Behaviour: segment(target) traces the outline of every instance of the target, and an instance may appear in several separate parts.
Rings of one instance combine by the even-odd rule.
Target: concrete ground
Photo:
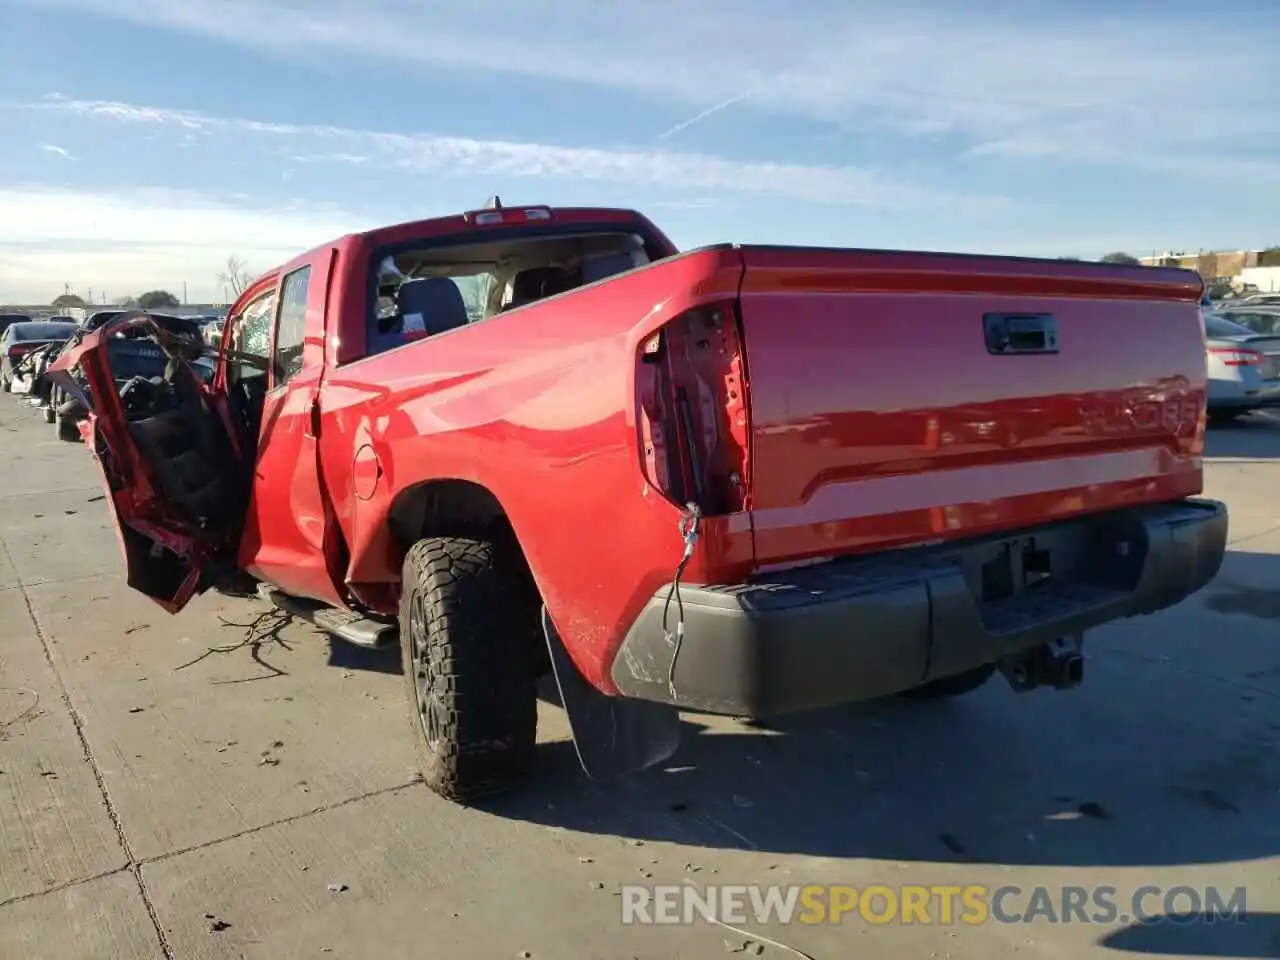
[[[84,447],[65,444],[17,398],[0,399],[0,958],[217,958],[690,958],[793,955],[759,935],[819,958],[1167,956],[1280,957],[1280,421],[1262,419],[1211,432],[1208,492],[1232,508],[1232,551],[1213,587],[1175,609],[1091,634],[1086,685],[1075,692],[1014,695],[1001,680],[953,703],[881,703],[812,713],[766,729],[689,717],[685,744],[670,764],[612,787],[588,782],[578,770],[560,712],[544,708],[541,776],[523,793],[478,810],[450,806],[418,783],[398,660],[332,644],[300,624],[197,661],[210,647],[240,643],[260,605],[208,596],[173,618],[125,588],[96,469]],[[875,925],[853,915],[840,926],[773,925],[743,934],[712,926],[622,926],[618,884],[709,883],[1113,885],[1125,894],[1142,885],[1247,888],[1247,923]]]

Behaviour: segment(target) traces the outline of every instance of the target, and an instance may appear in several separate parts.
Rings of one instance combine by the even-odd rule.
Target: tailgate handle
[[[1052,314],[1028,314],[990,313],[984,315],[984,331],[988,352],[994,355],[1021,354],[1055,354],[1059,352],[1059,345],[1055,319]]]

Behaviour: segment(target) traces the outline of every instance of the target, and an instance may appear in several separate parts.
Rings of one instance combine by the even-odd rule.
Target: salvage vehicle
[[[30,352],[50,344],[66,342],[78,328],[75,323],[44,321],[28,321],[11,323],[0,336],[0,387],[5,392],[11,392],[15,370],[18,363]]]
[[[43,374],[64,345],[65,341],[45,344],[25,353],[15,365],[10,390],[13,394],[27,394],[30,402],[40,406],[46,406],[50,387]]]
[[[114,332],[112,346],[109,355],[116,382],[120,385],[135,377],[152,378],[162,376],[168,363],[168,358],[160,347],[153,342],[148,332],[142,328]],[[77,442],[81,439],[79,425],[88,412],[78,397],[53,384],[45,415],[47,422],[56,424],[59,439],[69,442]],[[151,314],[153,322],[188,345],[204,343],[198,321],[163,314]],[[110,321],[126,314],[124,310],[99,311],[87,318],[77,331],[78,336],[100,329]],[[205,380],[212,374],[212,367],[201,360]]]
[[[582,765],[592,777],[615,778],[665,760],[678,747],[680,710],[759,718],[890,695],[946,697],[972,690],[1000,671],[1016,691],[1080,684],[1085,630],[1178,603],[1214,578],[1226,550],[1227,508],[1202,494],[1206,380],[1200,277],[1187,270],[967,255],[722,244],[681,253],[647,218],[629,210],[500,206],[350,235],[310,251],[253,282],[232,308],[211,384],[176,361],[163,378],[115,383],[107,356],[114,333],[144,329],[167,341],[146,314],[122,315],[63,352],[52,373],[72,392],[80,370],[93,411],[83,430],[102,467],[120,534],[129,585],[175,613],[198,591],[257,592],[345,641],[372,646],[400,641],[412,724],[427,784],[463,803],[515,784],[534,760],[539,672],[553,673]]]

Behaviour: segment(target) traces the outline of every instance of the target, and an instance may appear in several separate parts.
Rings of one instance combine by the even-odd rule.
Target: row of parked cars
[[[6,393],[26,395],[30,404],[41,410],[47,423],[56,425],[58,438],[71,442],[80,440],[79,425],[88,412],[81,400],[50,380],[45,373],[69,343],[101,327],[110,320],[130,311],[108,310],[89,315],[82,323],[62,316],[37,321],[25,315],[0,314],[0,388]],[[168,359],[161,347],[147,336],[125,333],[116,335],[110,346],[111,365],[120,383],[139,377],[152,381],[164,378]],[[222,327],[222,320],[151,314],[163,329],[201,351],[216,343]],[[213,374],[212,360],[202,357],[195,363],[208,377]]]
[[[1237,299],[1207,302],[1203,306],[1207,352],[1207,368],[1209,381],[1208,412],[1211,418],[1220,422],[1230,421],[1256,410],[1280,407],[1280,294],[1263,294]]]

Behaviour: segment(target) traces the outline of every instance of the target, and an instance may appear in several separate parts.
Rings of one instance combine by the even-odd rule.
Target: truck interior
[[[491,317],[647,265],[655,256],[640,236],[629,233],[601,233],[597,232],[454,246],[432,246],[401,251],[383,259],[379,265],[378,290],[368,342],[371,355]]]

